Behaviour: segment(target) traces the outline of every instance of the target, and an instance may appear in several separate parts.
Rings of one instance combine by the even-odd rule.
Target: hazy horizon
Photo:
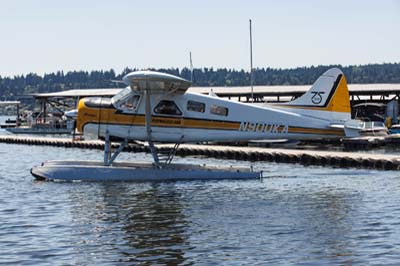
[[[69,72],[77,72],[84,71],[82,72],[103,71],[110,71],[111,69],[115,71],[116,75],[121,74],[125,67],[121,71],[117,71],[113,68],[109,69],[79,69],[65,70],[61,69],[53,71],[42,73],[31,72],[12,75],[13,76],[0,75],[1,78],[11,78],[17,76],[21,76],[21,75],[25,76],[29,74],[36,74],[43,77],[44,75],[49,74],[56,73],[61,71],[65,74]],[[333,64],[326,65],[318,65],[302,66],[282,68],[266,67],[254,67],[253,70],[265,68],[264,69],[270,68],[276,70],[288,70],[302,68],[307,68],[325,66],[337,66]],[[205,69],[205,68],[217,70],[220,69],[225,69],[237,71],[241,71],[250,72],[250,68],[246,69],[240,69],[224,67],[219,67],[206,66],[202,67],[194,67],[194,69]],[[185,68],[189,70],[189,66],[185,66],[180,68],[178,67],[152,67],[144,68],[132,67],[132,69],[146,70],[149,69],[179,69],[180,71]],[[400,62],[386,62],[382,63],[374,63],[354,65],[341,65],[342,68],[351,67],[351,66],[360,67],[370,65],[396,64],[400,64]]]
[[[253,64],[255,68],[292,68],[325,65],[357,65],[391,63],[400,62],[399,44],[400,0],[384,0],[380,1],[366,0],[324,2],[315,0],[301,1],[255,1],[247,2],[226,0],[194,2],[172,0],[152,2],[121,0],[111,2],[90,0],[82,2],[77,0],[58,2],[47,0],[38,1],[28,0],[0,1],[0,29],[4,36],[0,44],[0,77],[32,73],[43,74],[56,72],[104,70],[114,69],[117,74],[125,68],[180,68],[189,67],[189,52],[192,51],[194,68],[206,68],[250,69],[249,48],[249,18],[253,21]]]

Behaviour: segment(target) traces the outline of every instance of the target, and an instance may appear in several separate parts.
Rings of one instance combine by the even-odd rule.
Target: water
[[[141,183],[63,183],[34,181],[29,172],[31,167],[47,159],[100,159],[102,151],[7,144],[0,144],[0,265],[7,265],[344,265],[397,265],[400,260],[400,173],[365,170],[348,170],[280,164],[255,164],[255,168],[265,170],[268,178],[263,181],[237,181]],[[149,155],[123,153],[122,160],[139,160],[150,159]],[[246,162],[206,159],[206,163],[221,164],[249,164]],[[177,159],[181,162],[197,162],[196,158]]]

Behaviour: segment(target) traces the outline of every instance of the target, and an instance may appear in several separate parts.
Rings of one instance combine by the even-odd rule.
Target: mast
[[[253,66],[252,49],[252,21],[250,18],[249,22],[250,36],[250,77],[251,95],[251,102],[254,102],[253,84]]]

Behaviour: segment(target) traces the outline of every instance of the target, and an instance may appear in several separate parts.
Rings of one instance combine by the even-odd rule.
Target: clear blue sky
[[[241,69],[249,69],[249,18],[253,19],[253,55],[255,67],[266,67],[283,68],[324,64],[340,64],[344,65],[391,62],[400,62],[400,0],[381,0],[291,1],[287,0],[275,1],[262,0],[254,1],[221,0],[181,1],[142,1],[116,0],[112,1],[70,0],[65,1],[45,0],[0,0],[0,75],[5,76],[35,72],[40,74],[62,70],[96,70],[113,68],[119,73],[125,66],[142,68],[151,67],[184,67],[189,65],[189,50],[193,53],[194,67],[221,67]]]

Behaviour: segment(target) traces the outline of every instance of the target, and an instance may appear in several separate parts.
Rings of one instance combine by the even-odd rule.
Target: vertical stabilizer
[[[325,111],[349,113],[351,112],[348,87],[345,76],[342,71],[337,68],[332,68],[327,71],[321,76],[317,80],[313,85],[310,90],[300,97],[290,102],[284,104],[279,106],[287,107]]]

